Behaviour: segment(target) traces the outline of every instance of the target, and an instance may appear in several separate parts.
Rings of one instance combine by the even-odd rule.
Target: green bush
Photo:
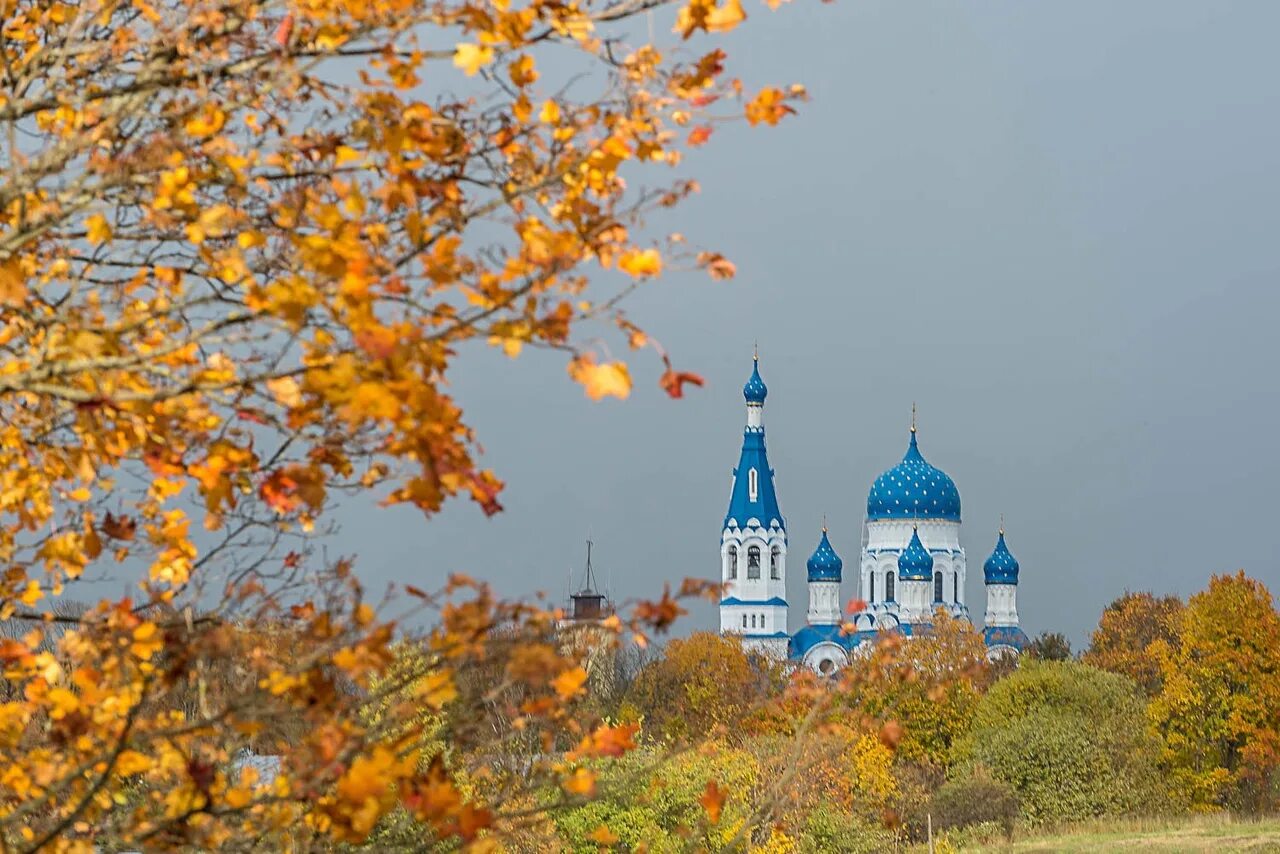
[[[1011,837],[1016,819],[1019,813],[1019,799],[1009,785],[994,778],[984,766],[977,766],[969,776],[949,780],[934,794],[931,806],[935,826],[941,829],[963,828],[981,824],[989,824],[1001,828],[1006,837]]]
[[[835,809],[828,805],[822,805],[810,813],[798,841],[801,854],[825,854],[838,851],[844,854],[872,854],[892,849],[893,837],[884,828],[871,826],[850,815]]]
[[[1157,767],[1159,745],[1148,726],[1144,702],[1132,680],[1073,662],[1027,662],[1015,673],[995,684],[976,709],[972,731],[955,746],[953,776],[962,777],[981,764],[1017,794],[1023,819],[1033,824],[1158,811],[1163,785]]]

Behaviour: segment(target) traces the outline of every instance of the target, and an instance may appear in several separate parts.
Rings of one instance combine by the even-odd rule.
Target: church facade
[[[725,592],[720,604],[721,633],[740,635],[749,649],[796,662],[821,673],[831,673],[846,665],[861,645],[871,643],[880,632],[897,632],[909,637],[930,625],[939,609],[959,619],[971,619],[965,598],[966,554],[960,542],[961,506],[958,488],[949,476],[926,461],[919,448],[913,416],[907,451],[900,462],[876,478],[868,494],[856,579],[859,599],[865,603],[856,613],[844,615],[842,591],[844,565],[823,528],[816,548],[806,563],[808,599],[804,626],[791,633],[786,588],[788,537],[766,451],[763,412],[767,391],[756,362],[744,389],[747,412],[740,460],[735,470],[721,538],[721,577]],[[991,657],[1019,654],[1029,641],[1019,625],[1016,601],[1019,565],[1008,548],[1002,524],[994,549],[983,565],[986,600],[983,635]]]

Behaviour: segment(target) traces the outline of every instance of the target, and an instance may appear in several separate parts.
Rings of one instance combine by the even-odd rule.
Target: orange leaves
[[[552,686],[561,700],[566,701],[570,700],[582,693],[588,676],[587,671],[581,666],[564,671],[552,681]]]
[[[903,726],[893,719],[883,724],[878,734],[879,741],[887,748],[891,750],[896,749],[902,739],[903,733]]]
[[[763,123],[769,125],[776,125],[785,115],[794,114],[794,110],[785,103],[786,95],[783,91],[775,87],[765,87],[746,105],[745,114],[748,122],[753,126]]]
[[[729,260],[719,253],[703,252],[698,255],[697,260],[699,266],[706,270],[712,280],[721,281],[733,278],[736,274],[736,266]]]
[[[396,799],[396,788],[399,783],[412,777],[417,756],[397,757],[393,751],[377,744],[369,755],[358,756],[352,763],[350,768],[337,782],[335,803],[330,814],[340,839],[361,842],[373,828],[377,821],[394,806]]]
[[[584,798],[590,797],[594,794],[596,785],[596,776],[592,771],[579,767],[563,780],[562,786],[567,793]]]
[[[639,729],[639,724],[623,724],[621,725],[602,725],[594,730],[580,742],[576,749],[566,754],[566,759],[572,762],[590,758],[618,758],[636,747],[634,737]]]
[[[163,640],[160,636],[158,628],[153,622],[148,621],[141,624],[133,630],[130,651],[135,657],[141,660],[149,660],[152,656],[163,648]]]
[[[700,387],[704,385],[704,380],[700,375],[689,372],[678,372],[668,368],[659,378],[659,383],[662,388],[671,398],[676,399],[682,398],[684,393],[683,389],[684,385],[689,384]]]
[[[713,780],[708,782],[703,794],[699,798],[699,803],[703,808],[707,816],[708,821],[712,824],[718,824],[721,812],[726,799],[726,792],[720,789],[716,782]]]
[[[518,87],[525,87],[535,83],[539,76],[533,58],[527,54],[523,54],[508,65],[508,73],[512,83]]]
[[[625,363],[619,362],[597,363],[595,355],[588,353],[577,356],[569,363],[568,370],[570,377],[584,387],[587,397],[593,400],[599,400],[607,396],[612,396],[624,399],[629,396],[632,383]]]

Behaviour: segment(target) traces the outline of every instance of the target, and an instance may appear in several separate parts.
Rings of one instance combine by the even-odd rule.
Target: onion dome
[[[930,519],[961,522],[961,502],[955,483],[948,475],[927,462],[918,449],[916,433],[913,425],[908,450],[899,464],[880,475],[874,482],[867,499],[867,517],[868,521]]]
[[[900,580],[921,580],[930,581],[933,577],[932,571],[934,562],[932,557],[924,547],[918,535],[918,528],[913,528],[912,538],[907,548],[898,557],[898,575]]]
[[[843,561],[835,552],[827,536],[827,531],[824,525],[821,540],[812,556],[807,560],[808,582],[832,581],[841,582]]]
[[[745,400],[749,404],[763,404],[767,396],[767,388],[760,375],[758,368],[758,357],[753,359],[753,371],[743,390]]]
[[[984,563],[985,584],[1017,584],[1019,571],[1019,563],[1007,548],[1003,529],[1000,529],[998,541],[993,552]]]

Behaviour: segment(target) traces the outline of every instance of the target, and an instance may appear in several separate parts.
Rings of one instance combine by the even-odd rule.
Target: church
[[[829,541],[825,524],[807,565],[808,604],[804,626],[793,633],[790,629],[786,584],[788,536],[766,451],[763,415],[767,389],[761,377],[757,358],[745,387],[746,423],[739,462],[735,470],[721,538],[721,578],[726,592],[720,603],[721,634],[741,635],[747,648],[830,674],[847,664],[860,646],[872,642],[880,631],[897,632],[908,637],[930,625],[938,608],[960,619],[970,619],[965,597],[966,557],[960,542],[961,500],[953,479],[924,459],[918,444],[914,414],[906,453],[900,462],[876,478],[868,493],[857,574],[858,598],[866,603],[858,612],[845,616],[842,605],[843,562]],[[1019,654],[1029,642],[1020,625],[1015,601],[1020,566],[1007,546],[1002,524],[993,551],[983,566],[987,602],[983,635],[990,657]],[[846,621],[854,625],[851,633],[841,627]]]

